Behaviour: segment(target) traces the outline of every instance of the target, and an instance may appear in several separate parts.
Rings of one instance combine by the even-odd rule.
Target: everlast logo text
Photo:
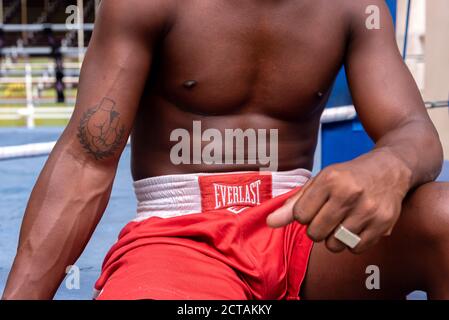
[[[254,206],[260,204],[260,190],[261,180],[258,180],[251,183],[243,185],[238,186],[232,185],[224,185],[216,183],[213,184],[214,188],[215,198],[215,209],[224,208],[230,206]]]

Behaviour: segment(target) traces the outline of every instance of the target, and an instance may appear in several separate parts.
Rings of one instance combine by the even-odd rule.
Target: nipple
[[[193,80],[189,80],[185,82],[184,82],[183,86],[187,89],[192,89],[197,85],[197,81]]]

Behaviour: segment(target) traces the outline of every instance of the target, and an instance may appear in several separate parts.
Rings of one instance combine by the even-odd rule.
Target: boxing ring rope
[[[4,47],[1,52],[5,55],[13,55],[15,54],[24,56],[37,55],[50,55],[52,51],[51,47]],[[80,51],[85,53],[87,49],[85,48],[78,49],[77,47],[61,47],[60,52],[68,57],[75,57]]]
[[[6,33],[17,32],[41,32],[46,30],[50,30],[54,32],[63,32],[78,31],[78,35],[81,39],[79,40],[78,47],[61,47],[60,49],[63,54],[67,56],[71,56],[84,55],[86,50],[82,44],[81,46],[81,40],[84,40],[84,31],[93,31],[94,27],[94,23],[83,23],[83,18],[81,14],[78,18],[81,20],[77,23],[57,24],[52,24],[48,23],[44,24],[0,24],[0,30]],[[16,47],[6,47],[2,48],[2,54],[39,55],[49,55],[52,51],[51,47]]]
[[[10,108],[0,108],[0,120],[20,120],[25,118],[27,123],[27,128],[34,128],[36,119],[48,120],[47,119],[69,120],[73,112],[73,108],[69,107],[35,107],[33,103],[34,97],[32,88],[34,83],[51,83],[55,81],[54,77],[33,77],[32,71],[29,63],[24,64],[25,70],[22,78],[4,77],[0,79],[0,83],[20,83],[25,84],[26,90],[26,107]],[[54,147],[57,142],[47,142],[43,143],[25,144],[24,145],[0,147],[0,160],[48,155]],[[86,31],[92,31],[95,24],[87,24],[81,21],[72,25],[65,24],[0,24],[0,28],[5,32],[42,31],[49,28],[54,31],[61,32],[73,30]],[[354,120],[357,116],[354,106],[348,105],[334,108],[326,109],[321,118],[321,123],[326,124],[344,121]],[[3,54],[8,53],[9,51],[23,54],[50,53],[51,47],[29,48],[14,48],[3,48]],[[408,27],[410,22],[411,0],[408,0],[407,7],[405,38],[403,50],[403,57],[406,58],[407,52],[407,43]],[[434,102],[426,102],[426,108],[430,109],[444,107],[448,106],[448,101],[436,101]],[[82,54],[79,48],[65,48],[61,47],[62,54]],[[78,77],[65,77],[64,82],[76,84],[78,80]]]
[[[57,142],[48,142],[44,143],[27,144],[23,145],[0,147],[0,160],[40,156],[46,156],[51,152],[56,143]],[[337,108],[326,109],[322,117],[322,123],[329,123],[333,122],[351,120],[356,117],[356,112],[353,106],[345,106]],[[70,118],[73,108],[36,108],[33,117],[36,117],[48,119],[48,117],[55,117],[49,112],[52,110],[63,112],[63,116],[66,118]],[[25,108],[22,108],[22,116],[26,116],[29,111]],[[4,119],[1,114],[3,110],[0,108],[0,119]],[[5,109],[5,113],[10,110]],[[43,113],[37,113],[38,110]],[[20,115],[15,116],[20,118]]]
[[[14,146],[0,147],[0,160],[5,160],[10,159],[32,157],[41,156],[45,156],[49,154],[53,149],[56,143],[57,142],[48,142],[46,143],[41,143],[29,144]]]
[[[51,152],[56,143],[57,142],[47,142],[43,143],[39,143],[11,146],[0,147],[0,160],[40,156],[46,156]],[[355,107],[351,105],[327,109],[323,113],[320,123],[325,124],[353,120],[357,117]],[[32,117],[42,119],[69,119],[74,109],[65,107],[61,108],[54,108],[36,108],[32,111],[26,108],[21,108],[21,115],[15,116],[29,116],[28,112],[32,112]],[[430,109],[446,107],[449,105],[449,101],[438,101],[434,102],[426,102],[426,108]],[[0,107],[0,119],[6,119],[5,115],[1,114],[11,110],[6,109],[2,110]]]
[[[6,32],[11,32],[34,31],[43,31],[47,29],[51,29],[51,30],[59,32],[63,32],[71,30],[79,30],[80,26],[76,23],[72,24],[0,24],[0,27]],[[85,23],[80,28],[87,31],[92,31],[94,28],[94,24],[90,23]]]

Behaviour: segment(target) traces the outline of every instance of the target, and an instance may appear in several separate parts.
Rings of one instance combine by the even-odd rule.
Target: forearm
[[[402,176],[406,181],[408,190],[425,183],[435,180],[441,171],[443,160],[443,154],[442,147],[435,129],[430,122],[422,120],[423,121],[412,121],[397,128],[379,139],[370,155],[383,160],[379,160],[382,167],[386,170],[395,171],[394,174]]]
[[[111,171],[116,168],[93,166],[79,159],[75,159],[62,147],[53,153],[40,176],[29,201],[22,226],[17,254],[4,293],[3,299],[48,299],[52,298],[65,274],[67,266],[72,265],[82,252],[105,209],[108,201],[114,175]]]

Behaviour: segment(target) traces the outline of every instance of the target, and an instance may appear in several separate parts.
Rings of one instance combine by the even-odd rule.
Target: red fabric
[[[265,199],[262,194],[271,193],[271,179],[264,175],[260,188],[262,203],[245,209],[237,214],[224,208],[165,219],[153,217],[141,222],[131,222],[121,231],[117,243],[111,248],[104,261],[101,275],[94,287],[101,292],[97,299],[198,299],[202,300],[213,299],[299,299],[299,290],[306,272],[308,260],[313,243],[306,235],[306,227],[295,222],[283,228],[273,229],[266,226],[266,217],[300,189],[297,189],[273,199]],[[203,198],[202,202],[208,208],[215,207],[216,194],[209,192],[214,181],[227,184],[222,174],[218,180],[208,179],[200,181]],[[226,179],[237,179],[241,185],[245,185],[262,176],[226,175]]]

